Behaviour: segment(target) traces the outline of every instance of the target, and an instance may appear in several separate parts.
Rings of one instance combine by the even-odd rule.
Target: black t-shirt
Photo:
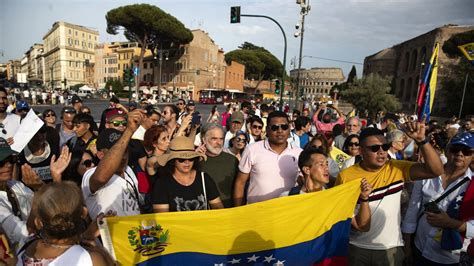
[[[128,148],[129,156],[128,160],[128,164],[136,174],[137,172],[141,171],[144,171],[144,169],[141,169],[138,162],[139,159],[147,156],[147,154],[143,145],[141,141],[136,139],[132,139],[129,141]]]
[[[45,158],[39,159],[34,163],[31,162],[26,159],[25,155],[25,151],[23,150],[18,156],[19,165],[27,164],[31,166],[32,170],[36,172],[38,176],[43,182],[47,183],[52,182],[52,180],[50,166],[51,159],[54,153],[51,149],[50,154]],[[20,173],[20,179],[22,179],[21,174],[21,170]],[[39,157],[37,156],[33,156],[37,158]],[[56,157],[58,156],[56,153]]]
[[[206,204],[203,189],[201,172],[196,172],[196,176],[194,182],[188,186],[184,186],[179,183],[170,175],[168,175],[158,178],[155,183],[151,194],[152,204],[169,204],[169,212],[181,211],[206,210]],[[208,202],[220,196],[215,183],[208,174],[204,173],[204,177],[205,183],[207,200]]]

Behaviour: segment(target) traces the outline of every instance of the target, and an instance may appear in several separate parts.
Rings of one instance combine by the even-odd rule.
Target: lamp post
[[[299,58],[297,74],[296,81],[296,95],[297,93],[296,99],[300,98],[299,87],[300,78],[300,74],[302,62],[302,53],[303,49],[304,33],[304,25],[305,17],[309,12],[311,8],[309,4],[309,0],[298,0],[295,2],[301,6],[301,12],[300,10],[301,18],[301,28],[299,32],[297,31],[294,36],[296,37],[300,36],[300,41]],[[295,27],[298,31],[299,26],[297,23]],[[308,1],[308,3],[305,2]]]

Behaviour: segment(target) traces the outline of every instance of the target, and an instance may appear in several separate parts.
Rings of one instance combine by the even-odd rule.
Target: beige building
[[[392,81],[393,91],[402,104],[403,111],[408,112],[414,112],[420,79],[423,74],[423,67],[431,58],[435,43],[440,42],[437,94],[439,96],[441,87],[439,82],[450,73],[450,65],[457,63],[459,59],[451,59],[446,56],[441,48],[445,42],[453,35],[467,31],[474,30],[474,26],[464,26],[446,25],[391,47],[378,52],[365,58],[363,74],[364,76],[372,73],[376,73],[383,76],[392,76]],[[433,108],[433,112],[438,114],[445,111],[446,104],[443,97],[437,97],[435,95],[435,100]]]
[[[45,80],[48,87],[61,88],[66,88],[61,82],[67,79],[67,86],[84,83],[87,83],[86,64],[94,63],[95,59],[94,50],[99,40],[99,31],[61,21],[54,23],[52,27],[43,38],[44,44],[45,72]]]
[[[45,80],[44,71],[45,64],[43,54],[43,44],[35,44],[26,52],[26,56],[28,59],[28,72],[27,79],[30,87],[41,87],[44,83]]]
[[[9,60],[7,64],[6,63],[7,80],[13,81],[11,80],[16,80],[17,76],[17,73],[20,73],[20,66],[21,64],[19,60]]]
[[[231,64],[226,66],[225,73],[225,89],[228,90],[237,90],[243,92],[244,86],[245,65],[239,63],[235,61],[232,61]]]
[[[118,54],[112,49],[110,44],[105,43],[96,45],[95,53],[94,74],[94,87],[99,88],[104,88],[106,82],[110,80],[119,79],[120,77],[118,69]]]
[[[300,95],[304,95],[306,99],[314,100],[322,98],[329,96],[331,88],[335,85],[345,82],[345,78],[343,72],[341,68],[322,68],[316,67],[309,69],[295,69],[290,71],[290,75],[296,82],[298,71],[300,71],[299,84]]]

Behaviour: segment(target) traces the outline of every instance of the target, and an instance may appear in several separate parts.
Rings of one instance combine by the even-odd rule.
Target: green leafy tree
[[[462,113],[465,114],[474,114],[474,66],[471,65],[459,49],[458,46],[468,43],[474,42],[474,30],[454,35],[443,44],[442,48],[444,53],[450,58],[459,59],[459,63],[451,65],[449,70],[449,75],[444,76],[440,81],[441,87],[440,96],[445,98],[446,103],[446,110],[441,114],[436,114],[438,115],[447,116],[458,115],[461,105],[463,92],[466,79],[466,75],[468,75]]]
[[[357,79],[357,74],[356,70],[355,65],[353,65],[350,71],[348,76],[347,83],[349,84],[353,83],[354,80]]]
[[[114,35],[118,34],[119,30],[124,30],[124,35],[129,41],[138,42],[141,48],[139,59],[139,68],[142,69],[143,65],[143,59],[146,49],[149,48],[153,53],[158,45],[170,47],[191,42],[193,38],[192,32],[188,29],[177,19],[171,15],[165,12],[156,6],[147,4],[135,4],[119,7],[111,10],[106,14],[107,26],[107,32]]]
[[[400,104],[398,100],[394,95],[389,93],[391,89],[390,85],[391,81],[391,77],[382,77],[377,74],[371,74],[360,79],[355,79],[352,84],[348,84],[348,88],[341,92],[341,98],[352,104],[359,111],[368,113],[368,117],[375,118],[378,111],[396,111],[400,109]]]
[[[106,83],[104,88],[108,90],[111,86],[113,92],[117,94],[123,91],[123,85],[121,81],[119,80],[113,79],[115,80],[108,80]]]
[[[280,79],[283,71],[283,66],[281,62],[274,55],[264,48],[255,45],[249,42],[245,42],[237,49],[229,52],[225,54],[225,59],[228,65],[231,61],[235,61],[244,65],[245,65],[245,77],[248,79],[254,79],[258,81],[255,87],[258,87],[259,83],[263,80],[278,78]],[[288,78],[285,72],[285,80],[289,79]]]

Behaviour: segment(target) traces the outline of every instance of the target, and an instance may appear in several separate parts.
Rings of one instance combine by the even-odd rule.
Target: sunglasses
[[[263,126],[261,126],[253,125],[252,128],[255,129],[261,129],[259,130],[263,129]]]
[[[193,159],[187,159],[179,158],[175,160],[180,163],[185,163],[183,162],[187,161],[193,162]]]
[[[46,114],[45,117],[56,117],[56,115],[52,113],[48,113],[50,114]]]
[[[74,110],[72,110],[68,109],[70,110],[65,110],[64,113],[70,114],[74,114],[77,112]]]
[[[246,142],[246,139],[240,138],[236,138],[235,141],[238,142]]]
[[[180,102],[178,103],[176,104],[178,105],[183,105],[185,104]]]
[[[95,163],[90,159],[86,159],[88,160],[84,160],[84,162],[82,164],[86,167],[90,167]]]
[[[322,145],[320,146],[312,145],[311,148],[318,149],[322,149],[323,146]]]
[[[0,168],[5,166],[5,164],[9,162],[9,163],[14,164],[18,162],[18,157],[14,155],[10,155],[10,156],[1,161],[0,162]]]
[[[370,151],[376,153],[374,152],[378,152],[381,147],[383,151],[388,151],[391,146],[390,144],[384,144],[380,145],[376,145],[366,146],[366,148],[370,150]]]
[[[277,125],[271,125],[270,129],[273,131],[276,131],[280,129],[284,131],[288,130],[289,128],[289,124],[281,124]]]
[[[471,156],[473,152],[470,148],[462,146],[451,146],[449,149],[450,153],[454,154],[458,154],[460,151],[465,156]]]
[[[114,121],[108,122],[111,124],[116,127],[123,125],[121,126],[127,126],[127,121],[123,120],[125,121]]]
[[[359,143],[357,142],[351,142],[347,145],[350,146],[354,146],[358,147],[359,145]]]

